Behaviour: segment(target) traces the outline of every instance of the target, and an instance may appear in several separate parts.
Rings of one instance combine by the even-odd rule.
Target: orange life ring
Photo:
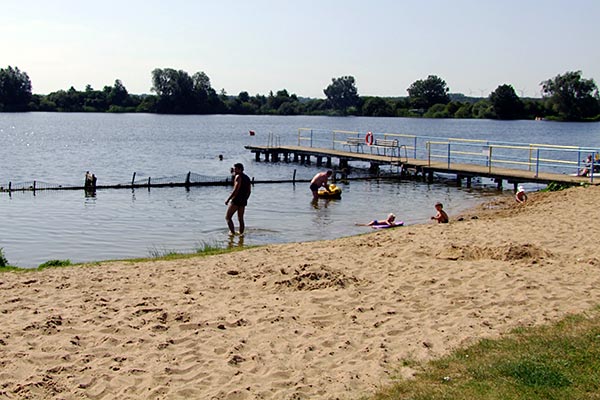
[[[366,144],[370,146],[373,145],[374,137],[373,138],[373,134],[371,131],[367,132],[365,139]]]

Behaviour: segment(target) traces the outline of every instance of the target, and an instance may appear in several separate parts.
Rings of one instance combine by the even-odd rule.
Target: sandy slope
[[[502,198],[445,225],[430,224],[379,231],[368,235],[323,242],[269,246],[218,256],[166,262],[108,262],[98,265],[47,270],[33,273],[2,273],[0,280],[0,395],[7,398],[172,399],[346,399],[369,393],[399,374],[410,375],[410,369],[399,369],[403,358],[430,359],[482,337],[495,337],[518,325],[541,324],[600,304],[600,214],[596,209],[600,188],[589,187],[548,194],[531,193],[527,205],[517,207],[512,198]]]

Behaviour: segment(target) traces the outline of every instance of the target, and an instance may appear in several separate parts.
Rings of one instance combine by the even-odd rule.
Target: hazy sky
[[[88,83],[97,90],[120,79],[131,94],[151,93],[151,70],[158,68],[173,68],[193,74],[201,70],[208,75],[214,89],[236,95],[242,91],[263,95],[283,89],[304,97],[324,97],[323,91],[335,77],[353,75],[360,95],[389,96],[407,96],[406,90],[414,81],[436,75],[445,80],[451,92],[484,97],[503,84],[511,84],[519,95],[540,96],[540,82],[570,71],[581,70],[584,78],[593,79],[600,85],[600,0],[359,0],[222,0],[218,1],[152,0],[91,1],[83,0],[0,0],[0,68],[17,67],[29,75],[35,93],[44,94],[73,86],[82,91]]]

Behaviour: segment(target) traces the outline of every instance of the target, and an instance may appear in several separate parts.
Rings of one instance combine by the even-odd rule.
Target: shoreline
[[[219,255],[162,261],[112,261],[41,270],[34,274],[0,273],[0,303],[5,322],[0,330],[1,392],[13,398],[27,397],[50,398],[54,396],[104,398],[324,399],[353,398],[369,394],[399,375],[410,377],[413,371],[401,365],[405,359],[430,360],[482,338],[498,337],[514,327],[544,324],[600,304],[600,254],[596,238],[600,237],[600,218],[593,204],[600,194],[599,187],[580,187],[552,193],[530,193],[528,203],[520,206],[506,195],[451,218],[451,223],[414,225],[326,241],[267,245]]]

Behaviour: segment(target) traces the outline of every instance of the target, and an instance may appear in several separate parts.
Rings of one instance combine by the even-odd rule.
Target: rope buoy
[[[373,145],[374,137],[372,132],[370,131],[366,133],[365,140],[365,141],[369,146]]]

